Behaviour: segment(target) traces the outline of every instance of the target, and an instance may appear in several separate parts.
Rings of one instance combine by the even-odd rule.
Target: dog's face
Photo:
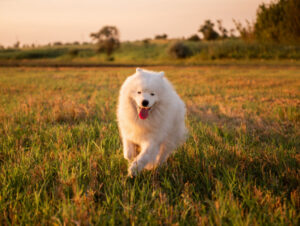
[[[157,94],[154,90],[138,89],[135,94],[133,98],[135,102],[139,116],[142,119],[146,119],[151,111],[155,106],[158,100],[158,96]]]
[[[138,113],[140,119],[147,119],[147,118],[155,108],[156,106],[159,102],[159,98],[163,88],[162,87],[162,82],[163,73],[164,72],[155,74],[145,73],[145,71],[141,71],[137,70],[136,78],[133,80],[135,81],[133,86],[132,87],[131,98],[132,98]]]

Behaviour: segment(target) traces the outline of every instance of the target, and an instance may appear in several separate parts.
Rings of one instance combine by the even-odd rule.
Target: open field
[[[133,179],[127,178],[127,163],[123,157],[117,127],[115,112],[118,90],[126,76],[135,72],[133,68],[0,68],[0,224],[50,224],[61,225],[65,223],[69,225],[108,224],[179,224],[271,225],[295,225],[299,224],[300,192],[300,67],[212,67],[153,67],[148,69],[164,71],[186,103],[188,112],[187,121],[189,136],[187,142],[170,157],[166,165],[154,171],[145,172]]]

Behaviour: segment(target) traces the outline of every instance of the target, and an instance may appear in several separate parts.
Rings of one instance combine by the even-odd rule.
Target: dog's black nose
[[[149,101],[147,100],[143,100],[142,102],[142,106],[145,107],[147,107],[149,103]]]

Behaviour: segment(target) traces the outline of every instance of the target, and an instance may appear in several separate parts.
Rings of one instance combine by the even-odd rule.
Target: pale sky
[[[234,27],[232,20],[233,18],[242,22],[246,20],[254,21],[258,4],[271,2],[271,0],[0,0],[0,45],[11,45],[18,40],[23,44],[46,44],[50,42],[60,41],[65,42],[82,41],[91,41],[88,34],[98,31],[102,26],[109,25],[113,25],[119,28],[121,40],[138,40],[146,38],[152,38],[157,34],[167,33],[170,38],[186,37],[196,33],[200,26],[206,19],[210,19],[214,22],[218,19],[222,19],[225,27],[229,29]]]

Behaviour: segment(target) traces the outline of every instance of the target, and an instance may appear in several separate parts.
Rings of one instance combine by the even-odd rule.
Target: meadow
[[[118,90],[125,78],[134,72],[135,68],[128,67],[124,68],[58,68],[0,67],[0,224],[5,225],[23,224],[84,225],[94,224],[149,225],[165,224],[186,225],[298,225],[300,204],[300,166],[300,68],[295,66],[274,66],[213,66],[191,67],[147,67],[152,70],[163,70],[187,105],[187,116],[186,121],[189,132],[188,141],[174,153],[163,166],[153,171],[144,171],[135,178],[127,178],[127,162],[123,157],[115,115]]]
[[[149,40],[147,39],[143,41],[122,42],[120,47],[109,57],[103,52],[97,53],[95,44],[88,43],[84,44],[65,44],[18,48],[12,48],[0,49],[0,66],[14,66],[18,65],[25,66],[83,66],[116,65],[135,65],[139,66],[144,65],[193,65],[218,64],[262,64],[260,63],[269,64],[270,61],[274,61],[278,64],[288,64],[290,65],[299,64],[300,54],[300,49],[299,45],[276,44],[264,44],[253,41],[247,42],[240,39],[230,39],[211,41],[200,41],[196,42],[178,39],[166,40]],[[177,58],[169,52],[171,48],[176,42],[180,42],[185,46],[185,50],[180,50],[187,53],[185,58]]]

